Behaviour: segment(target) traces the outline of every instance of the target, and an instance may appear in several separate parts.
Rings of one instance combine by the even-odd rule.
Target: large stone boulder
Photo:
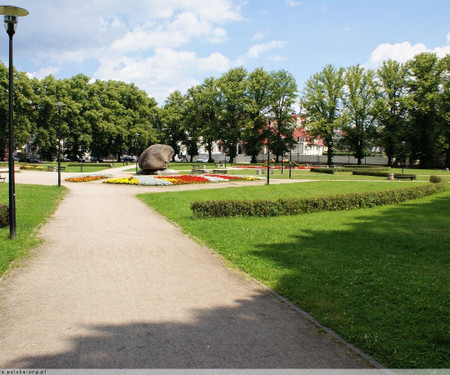
[[[152,145],[143,151],[139,157],[138,162],[139,167],[144,171],[148,171],[150,172],[160,170],[165,170],[174,154],[174,150],[171,146],[159,144],[154,144],[156,145]]]

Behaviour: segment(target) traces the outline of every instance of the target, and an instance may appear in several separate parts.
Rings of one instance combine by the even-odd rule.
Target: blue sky
[[[403,62],[424,51],[436,52],[440,56],[450,53],[450,0],[327,0],[323,1],[295,0],[127,0],[10,0],[8,4],[26,8],[31,15],[20,19],[17,32],[14,38],[14,61],[16,68],[38,78],[52,74],[59,79],[82,73],[94,79],[131,81],[152,96],[162,105],[169,94],[175,90],[183,91],[211,76],[218,77],[232,67],[245,66],[249,72],[260,66],[269,71],[284,69],[292,73],[301,91],[307,79],[328,64],[345,67],[358,64],[377,69],[383,60],[390,58]],[[8,36],[4,32],[0,44],[0,60],[7,64]]]

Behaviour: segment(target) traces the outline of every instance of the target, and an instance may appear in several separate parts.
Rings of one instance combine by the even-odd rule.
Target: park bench
[[[192,169],[191,172],[191,174],[203,174],[207,173],[207,170],[205,169]]]
[[[227,170],[225,169],[213,169],[213,174],[227,174]]]
[[[412,181],[416,179],[416,175],[410,174],[396,174],[395,173],[394,178],[398,180],[404,179],[408,179]]]

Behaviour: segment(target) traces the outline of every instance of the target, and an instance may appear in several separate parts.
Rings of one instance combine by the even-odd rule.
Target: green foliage
[[[197,201],[191,203],[191,208],[195,217],[201,218],[239,216],[258,216],[263,217],[268,216],[291,215],[325,211],[348,210],[358,208],[366,208],[391,204],[397,204],[407,200],[421,198],[435,193],[445,191],[448,185],[440,184],[438,185],[426,185],[403,189],[376,192],[358,193],[320,197],[299,199],[291,199],[282,198],[275,200],[237,200],[215,201]]]
[[[443,183],[447,181],[441,176],[431,175],[429,179],[429,182],[432,183]]]
[[[348,122],[344,128],[344,141],[349,148],[354,152],[354,156],[358,159],[358,164],[361,164],[361,160],[368,154],[369,147],[375,138],[376,132],[376,99],[378,95],[377,88],[375,82],[375,75],[373,71],[364,69],[363,67],[357,65],[348,68],[345,73],[345,78],[346,90],[344,96],[344,115]]]
[[[333,156],[336,143],[336,135],[335,131],[341,128],[342,124],[342,106],[344,83],[344,68],[337,69],[331,65],[326,65],[321,72],[315,74],[306,82],[301,101],[301,105],[305,107],[309,117],[309,121],[308,126],[311,130],[313,135],[321,137],[328,148],[328,158],[327,164],[332,165]]]
[[[405,127],[407,116],[405,103],[407,94],[406,89],[406,84],[407,70],[404,65],[392,60],[387,60],[377,71],[380,82],[381,94],[377,101],[377,114],[379,138],[388,159],[388,166],[392,165],[394,157],[404,164],[406,162],[408,154],[406,148],[402,142],[406,141]]]
[[[1,203],[0,204],[0,229],[9,225],[9,207],[7,204]]]
[[[320,173],[331,174],[335,174],[336,171],[335,168],[311,168],[310,171],[313,172]]]
[[[441,135],[445,134],[445,123],[439,110],[440,104],[444,94],[441,90],[445,87],[444,80],[449,73],[440,62],[438,57],[433,53],[422,53],[417,55],[411,60],[407,62],[409,77],[407,83],[409,92],[407,105],[409,114],[408,129],[408,140],[411,150],[411,158],[420,160],[420,166],[425,168],[441,166],[442,161],[438,160],[448,148],[448,144],[445,146],[440,143]]]

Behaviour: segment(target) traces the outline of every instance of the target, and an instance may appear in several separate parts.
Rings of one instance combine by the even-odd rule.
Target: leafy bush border
[[[306,198],[281,198],[277,200],[250,200],[202,201],[196,201],[191,203],[190,207],[193,212],[194,217],[200,218],[257,216],[261,217],[285,215],[292,215],[325,211],[347,210],[359,208],[370,208],[370,207],[400,203],[408,200],[420,198],[444,191],[448,189],[447,183],[440,183],[438,184],[429,184],[402,189],[371,192],[343,194],[330,196]]]

